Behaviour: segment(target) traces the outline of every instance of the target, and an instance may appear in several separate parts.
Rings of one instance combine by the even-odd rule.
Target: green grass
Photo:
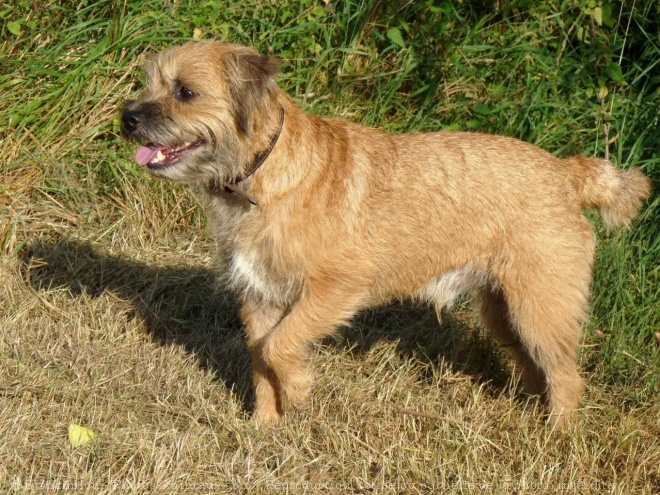
[[[315,348],[311,363],[319,373],[312,406],[273,431],[257,431],[248,419],[251,400],[248,354],[232,297],[214,287],[212,244],[206,233],[204,217],[191,193],[179,186],[147,178],[132,160],[133,149],[118,137],[118,109],[141,86],[140,67],[144,54],[198,36],[247,44],[281,58],[281,85],[311,114],[342,117],[395,132],[459,129],[517,136],[563,157],[579,152],[608,157],[620,167],[640,166],[653,180],[656,191],[660,183],[660,7],[653,1],[626,2],[577,0],[562,2],[379,2],[374,0],[266,2],[29,2],[0,3],[0,256],[0,488],[11,493],[34,493],[43,481],[59,492],[111,493],[113,483],[132,493],[174,492],[256,493],[288,490],[292,493],[510,493],[515,490],[554,494],[558,485],[570,493],[656,493],[660,481],[660,200],[651,198],[630,232],[606,232],[594,216],[599,239],[593,286],[592,319],[585,329],[581,366],[589,386],[574,434],[562,437],[544,426],[535,407],[518,396],[518,376],[505,355],[488,341],[466,303],[439,327],[431,310],[398,305],[362,314],[339,337]],[[66,438],[69,423],[85,425],[100,434],[96,445],[73,450]]]

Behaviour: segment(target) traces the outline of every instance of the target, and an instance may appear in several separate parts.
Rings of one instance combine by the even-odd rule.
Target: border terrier
[[[259,425],[277,423],[285,411],[307,405],[313,380],[305,359],[310,344],[349,322],[359,310],[395,300],[411,299],[433,303],[438,311],[464,293],[471,293],[478,303],[482,324],[513,352],[523,374],[524,391],[544,397],[549,417],[564,426],[578,406],[585,385],[576,367],[581,325],[586,322],[595,237],[582,209],[599,209],[606,226],[628,225],[651,190],[650,181],[639,169],[619,170],[605,160],[578,156],[561,160],[535,146],[512,138],[465,132],[410,133],[394,135],[339,119],[322,118],[305,114],[276,83],[277,62],[248,47],[216,42],[196,42],[173,48],[153,56],[145,65],[146,88],[137,100],[127,102],[122,113],[122,133],[142,145],[134,158],[154,176],[192,184],[202,195],[217,246],[223,279],[238,295],[251,354],[256,397],[253,417]]]

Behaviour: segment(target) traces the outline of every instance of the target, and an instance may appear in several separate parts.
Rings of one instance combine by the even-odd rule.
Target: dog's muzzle
[[[125,104],[122,111],[121,128],[124,137],[139,140],[146,138],[142,135],[147,127],[151,127],[157,121],[162,118],[162,109],[157,103],[149,101],[147,102],[140,102],[133,100],[128,100]]]
[[[124,110],[122,117],[122,130],[126,136],[134,133],[138,129],[140,125],[143,121],[145,116],[143,112],[131,110]]]

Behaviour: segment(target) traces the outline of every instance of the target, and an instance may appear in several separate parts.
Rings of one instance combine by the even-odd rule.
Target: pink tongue
[[[137,152],[135,158],[137,163],[141,165],[145,165],[152,161],[158,152],[162,148],[151,145],[146,146],[142,146]]]

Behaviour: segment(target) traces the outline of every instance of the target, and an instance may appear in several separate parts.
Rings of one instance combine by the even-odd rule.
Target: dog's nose
[[[125,132],[130,133],[134,132],[142,121],[143,115],[140,111],[124,110],[122,117],[122,122]]]

